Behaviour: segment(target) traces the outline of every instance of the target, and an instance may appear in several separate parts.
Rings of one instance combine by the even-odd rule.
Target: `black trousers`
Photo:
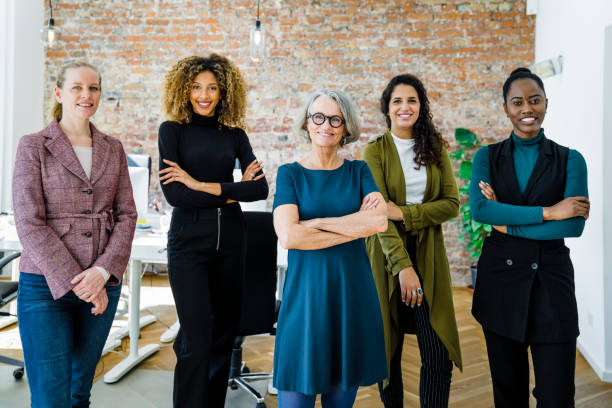
[[[484,330],[493,385],[495,408],[529,408],[529,375],[528,348],[530,348],[534,368],[535,386],[533,393],[537,401],[537,408],[574,408],[575,382],[576,340],[565,343],[539,344],[522,343],[497,334],[490,331]]]
[[[396,349],[392,356],[389,369],[390,374],[388,387],[383,388],[383,383],[378,383],[380,396],[385,408],[403,408],[403,384],[401,363],[404,335],[404,328],[410,327],[415,329],[422,363],[420,371],[420,378],[419,393],[421,408],[444,408],[448,407],[453,364],[444,345],[432,327],[429,320],[429,308],[425,296],[420,307],[412,307],[404,305],[398,295],[398,316],[401,335]],[[416,249],[414,240],[408,240],[407,249],[411,259],[416,259]]]
[[[240,316],[246,238],[244,221],[239,207],[232,206],[220,208],[193,210],[175,209],[168,237],[168,266],[171,289],[175,300],[180,327],[174,346],[177,359],[174,376],[173,407],[220,408],[224,406],[229,374],[231,352]]]

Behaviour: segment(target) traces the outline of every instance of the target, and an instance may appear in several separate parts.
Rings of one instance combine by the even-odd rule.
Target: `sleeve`
[[[578,237],[582,234],[585,224],[585,219],[582,217],[575,217],[570,219],[546,221],[540,224],[528,225],[512,225],[508,226],[508,234],[530,239],[543,240],[558,239],[568,237]],[[576,196],[584,196],[588,197],[588,185],[587,168],[586,163],[582,155],[577,150],[570,150],[567,165],[567,174],[564,194],[564,198]]]
[[[266,199],[268,195],[268,183],[265,177],[258,180],[253,180],[242,182],[227,182],[221,183],[222,196],[233,200],[246,202]],[[242,175],[251,162],[256,159],[251,146],[247,135],[242,129],[238,129],[236,137],[238,158],[240,163]],[[262,173],[260,171],[258,175]]]
[[[57,287],[66,287],[73,277],[82,271],[81,267],[53,229],[47,225],[45,200],[43,192],[40,154],[36,143],[31,136],[25,136],[19,141],[13,175],[12,189],[15,224],[19,239],[23,249],[45,277],[48,283],[53,282],[57,285],[49,284],[50,288]],[[53,296],[56,299],[66,294],[53,292]]]
[[[120,162],[120,170],[118,188],[113,201],[113,210],[114,226],[108,241],[102,253],[93,264],[100,266],[110,273],[120,283],[130,258],[131,248],[137,220],[137,211],[134,203],[132,190],[127,163],[126,155],[120,142],[115,152]]]
[[[435,225],[439,225],[458,215],[459,211],[459,195],[456,181],[447,151],[444,148],[441,154],[440,180],[441,184],[440,195],[438,199],[426,203],[400,206],[404,220],[404,227],[406,231],[418,230]]]
[[[472,168],[472,177],[469,190],[470,206],[473,218],[479,222],[492,225],[525,225],[542,223],[543,209],[539,206],[520,206],[502,203],[486,199],[482,193],[479,186],[479,181],[484,181],[491,184],[489,156],[488,147],[484,146],[478,150],[473,159]],[[492,186],[494,190],[496,186]]]
[[[363,161],[359,161],[360,163],[359,172],[360,170],[360,183],[361,197],[362,199],[372,192],[378,192],[380,191],[377,186],[371,171],[367,164]]]
[[[298,203],[295,184],[288,165],[283,165],[278,168],[276,180],[276,191],[273,204],[273,209],[281,205],[288,204],[293,204],[298,205]]]
[[[402,239],[399,234],[397,227],[394,221],[388,219],[388,227],[386,232],[377,233],[377,237],[380,243],[384,255],[391,269],[390,271],[393,276],[397,275],[403,269],[407,267],[412,266],[412,262],[405,247]],[[386,201],[390,201],[384,178],[380,154],[376,145],[372,143],[366,145],[363,154],[364,161],[366,162],[381,193]]]
[[[160,183],[162,191],[168,203],[173,207],[194,208],[209,208],[222,206],[226,204],[226,198],[213,195],[208,193],[191,190],[181,182],[174,182],[167,184]],[[169,166],[162,161],[165,159],[181,164],[181,160],[179,150],[179,123],[167,121],[161,124],[159,131],[158,143],[159,151],[159,171]]]

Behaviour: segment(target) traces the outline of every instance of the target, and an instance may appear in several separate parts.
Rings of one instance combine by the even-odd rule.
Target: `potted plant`
[[[471,259],[472,289],[475,284],[477,273],[477,262],[482,250],[484,239],[488,236],[492,229],[491,225],[479,223],[473,219],[470,206],[469,197],[469,192],[472,174],[472,158],[476,151],[482,146],[476,135],[470,130],[458,127],[455,131],[455,139],[459,147],[449,154],[451,158],[459,163],[459,168],[457,174],[457,178],[463,181],[459,189],[460,199],[461,203],[460,210],[460,216],[463,229],[459,234],[460,241],[464,243]]]

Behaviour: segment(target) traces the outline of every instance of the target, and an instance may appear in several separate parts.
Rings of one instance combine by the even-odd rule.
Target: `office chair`
[[[18,288],[18,282],[14,281],[10,281],[0,280],[0,308],[6,305],[17,296]],[[13,372],[14,378],[18,380],[22,378],[24,374],[24,362],[5,356],[0,355],[0,363],[9,364],[7,365],[18,366]],[[21,255],[21,253],[17,252],[0,259],[0,270]],[[10,313],[0,311],[0,316],[10,316]]]
[[[277,266],[277,237],[273,228],[272,213],[266,212],[244,212],[247,231],[245,282],[243,293],[242,311],[239,323],[238,336],[235,341],[231,359],[229,385],[232,389],[241,388],[256,400],[256,408],[265,408],[264,397],[247,382],[262,380],[268,380],[272,379],[272,373],[251,373],[242,360],[242,344],[244,336],[267,333],[274,334],[275,330],[274,326],[279,305],[276,300]]]

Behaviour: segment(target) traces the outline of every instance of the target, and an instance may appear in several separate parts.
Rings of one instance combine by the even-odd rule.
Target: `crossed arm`
[[[360,238],[364,238],[379,232],[384,232],[387,228],[386,204],[380,192],[372,192],[363,198],[361,207],[358,212],[339,217],[316,218],[309,220],[299,220],[298,206],[294,204],[284,204],[277,207],[274,211],[274,226],[281,246],[286,249],[316,250],[326,248],[344,243]]]

